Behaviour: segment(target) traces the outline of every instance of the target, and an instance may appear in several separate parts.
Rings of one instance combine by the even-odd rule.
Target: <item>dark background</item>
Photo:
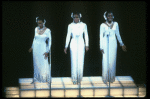
[[[36,21],[36,17],[41,15],[47,20],[46,25],[51,31],[52,38],[51,55],[52,73],[52,77],[71,77],[71,73],[70,52],[68,48],[68,53],[66,56],[63,51],[65,44],[68,24],[74,20],[71,17],[71,12],[76,11],[81,12],[83,16],[81,20],[87,24],[89,39],[89,51],[85,55],[84,76],[102,76],[102,56],[99,49],[99,34],[100,24],[105,21],[103,17],[104,12],[111,9],[114,13],[115,18],[114,21],[117,21],[119,25],[120,34],[123,41],[127,48],[128,52],[123,52],[118,42],[117,59],[116,76],[132,76],[136,84],[146,83],[146,2],[117,2],[108,1],[96,2],[85,1],[63,2],[50,2],[46,1],[30,2],[13,2],[7,1],[2,3],[2,81],[3,87],[9,87],[18,86],[18,78],[33,78],[33,59],[32,54],[27,51],[31,47],[34,35],[34,30],[37,25],[35,21]]]

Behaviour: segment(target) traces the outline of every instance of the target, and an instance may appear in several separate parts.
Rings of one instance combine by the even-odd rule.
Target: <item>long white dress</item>
[[[66,40],[65,48],[67,48],[70,40],[71,35],[72,37],[70,45],[70,49],[71,61],[71,77],[73,81],[77,81],[77,83],[81,81],[83,76],[84,62],[85,46],[89,46],[89,42],[88,35],[87,26],[86,24],[82,22],[76,23],[72,22],[72,23],[68,25],[68,31],[67,35]],[[84,44],[83,33],[85,36],[85,42]]]
[[[32,44],[33,52],[33,58],[34,74],[34,82],[41,82],[45,83],[46,82],[50,82],[51,75],[51,71],[50,70],[51,66],[48,63],[48,57],[45,59],[44,60],[45,55],[42,55],[46,52],[49,52],[51,48],[51,32],[49,28],[46,29],[44,33],[40,35],[40,34],[37,33],[37,29],[39,29],[39,27],[36,27],[35,30],[35,34],[34,39]],[[48,44],[46,44],[46,39],[48,42]]]
[[[109,81],[108,76],[109,74],[110,76],[109,75],[110,78],[110,82],[114,82],[115,81],[116,69],[116,64],[117,48],[117,43],[116,36],[120,44],[120,46],[123,46],[124,45],[120,36],[118,23],[116,22],[115,21],[113,26],[112,29],[108,28],[109,27],[105,24],[103,22],[100,26],[100,49],[103,49],[104,50],[104,54],[102,56],[102,78],[104,83],[107,83]],[[109,49],[108,51],[107,44],[108,46],[107,38],[107,34],[109,34]],[[107,65],[107,60],[108,62],[107,58],[107,56],[109,52],[109,65]]]

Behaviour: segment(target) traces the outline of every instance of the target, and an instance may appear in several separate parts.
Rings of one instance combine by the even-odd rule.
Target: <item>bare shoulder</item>
[[[100,27],[104,27],[105,25],[105,23],[101,23],[100,26]]]
[[[68,24],[68,28],[70,28],[73,24],[73,22]]]
[[[45,27],[47,28],[45,29],[49,32],[51,32],[50,28]]]
[[[74,24],[72,21],[70,24],[67,25],[70,26]]]
[[[49,31],[50,31],[50,28],[47,27],[46,29]]]
[[[35,31],[37,31],[38,27],[35,27]]]
[[[85,25],[87,24],[83,22],[82,22],[79,23]]]
[[[87,27],[87,24],[83,22],[81,22],[79,23],[83,25],[81,26]]]
[[[117,25],[118,25],[118,22],[115,21],[114,24]]]

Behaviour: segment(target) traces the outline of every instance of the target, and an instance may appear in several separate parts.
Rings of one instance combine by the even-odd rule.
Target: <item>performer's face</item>
[[[38,22],[38,25],[41,29],[43,27],[43,23],[40,19]]]
[[[73,18],[75,23],[78,23],[80,18],[79,17],[76,13]]]
[[[107,18],[107,19],[109,22],[113,21],[113,13],[108,13]]]

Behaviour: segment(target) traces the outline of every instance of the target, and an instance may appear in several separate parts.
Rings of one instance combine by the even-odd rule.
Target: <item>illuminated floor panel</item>
[[[82,81],[81,82],[81,86],[77,85],[73,85],[71,78],[72,77],[52,77],[51,90],[50,92],[50,84],[48,83],[39,83],[31,84],[32,80],[32,78],[20,78],[19,81],[19,87],[8,87],[4,90],[6,90],[6,97],[28,97],[50,97],[50,93],[51,95],[51,97],[79,97],[79,93],[81,97],[107,97],[109,92],[109,83],[105,84],[103,83],[102,78],[101,76],[93,76],[89,77],[83,77]],[[134,81],[131,76],[116,76],[115,81],[114,83],[110,83],[110,96],[115,97],[144,97],[146,94],[146,89],[144,86],[140,85],[140,87],[137,87],[137,85],[135,85]]]

